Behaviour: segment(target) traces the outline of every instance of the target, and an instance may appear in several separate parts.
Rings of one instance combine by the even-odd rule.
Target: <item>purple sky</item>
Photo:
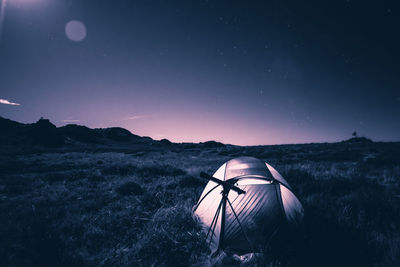
[[[241,145],[271,144],[337,141],[349,138],[354,130],[375,140],[400,141],[399,38],[399,8],[395,1],[330,1],[262,1],[249,3],[245,1],[205,1],[51,0],[8,0],[0,21],[2,29],[0,40],[0,100],[0,116],[23,122],[34,122],[43,116],[59,126],[72,123],[95,127],[121,126],[136,134],[148,136],[157,139],[166,138],[176,142],[198,142],[212,140]]]

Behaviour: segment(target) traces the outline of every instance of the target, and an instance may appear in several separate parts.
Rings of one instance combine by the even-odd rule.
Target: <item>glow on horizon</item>
[[[184,116],[171,119],[169,118],[157,118],[155,115],[150,121],[146,120],[135,121],[131,122],[127,121],[116,124],[106,124],[105,127],[118,126],[127,129],[134,134],[142,136],[148,136],[154,139],[159,140],[164,138],[177,143],[196,143],[210,141],[215,141],[227,144],[247,146],[248,145],[263,145],[318,142],[339,141],[347,138],[345,133],[341,136],[335,138],[325,133],[316,133],[309,129],[301,129],[295,126],[281,125],[271,128],[266,125],[260,128],[253,127],[258,122],[226,121],[219,123],[217,116],[208,118],[207,122],[200,122],[191,116],[186,117]]]
[[[150,131],[140,129],[140,130],[129,127],[120,127],[125,128],[134,134],[141,136],[148,136],[156,140],[166,139],[176,143],[197,143],[209,141],[215,141],[227,144],[243,146],[273,145],[288,144],[316,143],[321,142],[336,142],[348,139],[344,134],[342,138],[324,138],[323,136],[317,137],[310,134],[307,138],[307,133],[301,133],[301,136],[297,136],[295,137],[284,131],[280,133],[275,133],[269,134],[263,131],[261,131],[252,134],[248,132],[235,132],[228,129],[219,129],[218,131],[214,131],[215,135],[210,134],[210,130],[205,130],[202,132],[198,131],[196,135],[192,134],[189,132],[185,131],[185,127],[177,128],[173,131],[172,130],[161,133],[157,132],[158,128]]]

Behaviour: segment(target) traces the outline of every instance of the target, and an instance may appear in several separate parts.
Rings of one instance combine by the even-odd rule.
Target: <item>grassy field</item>
[[[210,148],[198,145],[167,145],[147,150],[142,149],[69,151],[55,150],[21,154],[1,154],[0,161],[0,266],[137,266],[166,265],[170,266],[205,265],[210,263],[205,237],[191,211],[206,183],[197,176],[202,171],[212,174],[223,162],[238,156],[254,156],[266,161],[276,168],[291,184],[305,208],[305,220],[300,227],[288,235],[282,235],[276,239],[258,264],[269,266],[400,266],[400,143],[343,142],[334,144],[318,144],[248,147],[231,146]],[[234,257],[226,256],[217,264],[222,265],[241,265]]]

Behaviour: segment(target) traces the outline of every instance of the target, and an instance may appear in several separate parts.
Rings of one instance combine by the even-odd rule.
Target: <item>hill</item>
[[[87,150],[104,151],[117,150],[121,151],[138,150],[154,150],[166,148],[176,145],[187,148],[193,146],[197,147],[199,145],[205,148],[225,147],[227,145],[214,141],[209,141],[198,144],[187,143],[177,144],[165,139],[158,141],[146,136],[138,136],[123,128],[117,127],[92,129],[82,125],[70,124],[58,128],[47,119],[40,118],[36,123],[26,124],[21,123],[0,117],[0,147],[2,152],[16,154],[32,153],[48,151],[74,151]]]
[[[39,146],[53,148],[58,147],[89,144],[108,145],[112,145],[122,143],[136,144],[141,143],[149,144],[153,142],[152,138],[136,136],[127,130],[120,127],[91,129],[87,127],[74,124],[71,124],[58,128],[48,120],[42,118],[35,123],[29,124],[20,123],[0,117],[0,145],[24,146]]]

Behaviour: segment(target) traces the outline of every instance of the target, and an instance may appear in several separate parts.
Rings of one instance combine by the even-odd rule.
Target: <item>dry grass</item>
[[[212,173],[225,161],[237,156],[249,155],[264,159],[271,164],[287,178],[304,205],[306,212],[305,221],[301,227],[287,236],[280,235],[262,259],[262,265],[275,266],[398,266],[400,257],[400,167],[399,144],[350,144],[343,143],[256,147],[224,147],[206,148],[195,146],[175,146],[169,150],[164,149],[140,152],[56,152],[14,156],[2,155],[0,167],[0,266],[84,266],[156,265],[181,266],[209,264],[208,250],[204,242],[204,236],[191,210],[206,183],[197,177],[200,171]],[[217,263],[223,265],[241,265],[234,257],[226,256]]]

